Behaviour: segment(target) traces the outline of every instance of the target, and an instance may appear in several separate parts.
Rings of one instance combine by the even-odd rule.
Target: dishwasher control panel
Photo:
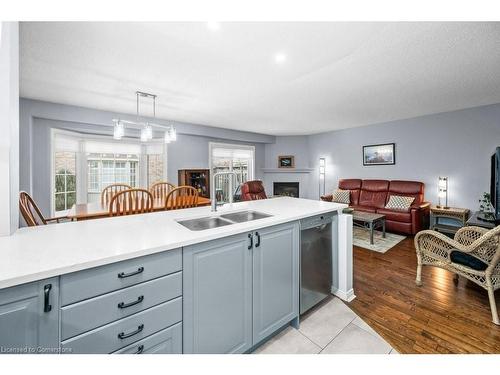
[[[327,213],[323,214],[307,218],[300,220],[300,226],[302,230],[314,227],[316,227],[331,223],[334,213]]]

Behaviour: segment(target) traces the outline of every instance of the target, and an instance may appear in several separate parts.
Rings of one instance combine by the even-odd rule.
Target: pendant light
[[[124,127],[124,123],[119,120],[113,120],[114,124],[113,138],[116,140],[121,140],[124,135],[125,128]]]
[[[177,137],[176,133],[176,129],[172,126],[169,126],[169,127],[165,132],[164,138],[164,142],[167,144],[173,141],[176,141]]]
[[[136,121],[130,121],[118,119],[113,119],[114,126],[113,133],[113,138],[120,141],[125,133],[125,125],[130,124],[135,128],[140,127],[140,138],[141,142],[147,142],[153,139],[153,128],[161,129],[165,129],[164,136],[164,142],[169,143],[176,140],[177,136],[175,127],[171,125],[167,126],[161,125],[146,121],[140,121],[140,97],[144,97],[152,100],[153,120],[156,119],[156,95],[139,91],[136,91]]]

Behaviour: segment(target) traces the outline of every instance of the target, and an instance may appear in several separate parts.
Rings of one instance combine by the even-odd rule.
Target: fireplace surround
[[[299,182],[273,182],[273,196],[285,196],[298,198],[299,196]]]

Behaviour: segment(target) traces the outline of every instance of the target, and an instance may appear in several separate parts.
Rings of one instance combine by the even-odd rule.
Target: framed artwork
[[[386,144],[369,145],[363,146],[363,166],[386,165],[395,165],[395,143],[390,143]]]
[[[293,168],[295,167],[294,160],[294,156],[289,155],[285,155],[283,156],[278,156],[278,167],[281,168]]]

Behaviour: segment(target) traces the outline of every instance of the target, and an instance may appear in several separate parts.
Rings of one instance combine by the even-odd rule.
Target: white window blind
[[[54,148],[56,152],[57,151],[78,152],[79,150],[79,139],[69,136],[62,134],[55,134]]]
[[[115,142],[107,142],[89,141],[85,141],[85,152],[93,154],[97,153],[104,154],[126,154],[141,155],[141,146],[138,144],[131,144]]]
[[[253,159],[253,149],[240,149],[236,148],[218,147],[212,147],[212,157],[215,158],[241,159]]]

